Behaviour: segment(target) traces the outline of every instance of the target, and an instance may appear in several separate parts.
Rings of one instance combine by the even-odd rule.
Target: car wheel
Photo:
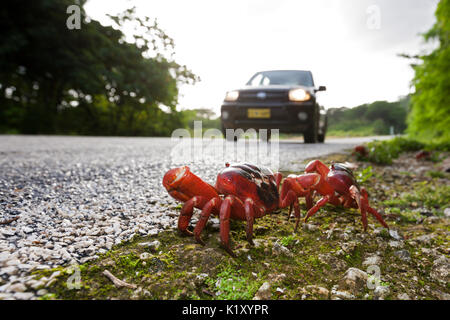
[[[318,134],[318,142],[320,143],[324,143],[325,139],[325,134]]]
[[[311,144],[316,143],[318,141],[317,132],[305,132],[304,135],[304,143]]]
[[[318,136],[318,142],[320,143],[324,143],[327,129],[327,119],[325,122],[324,128],[322,129],[322,133],[319,133]]]
[[[317,124],[318,123],[314,122],[314,126],[313,124],[308,130],[304,132],[304,142],[308,144],[313,143],[317,143],[318,139],[318,135]]]

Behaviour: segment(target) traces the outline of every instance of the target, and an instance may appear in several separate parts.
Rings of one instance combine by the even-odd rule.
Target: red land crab
[[[187,229],[195,208],[201,209],[201,216],[194,229],[193,235],[198,243],[204,244],[200,236],[201,232],[205,226],[211,214],[219,216],[220,220],[220,234],[221,244],[230,255],[234,256],[229,244],[230,219],[246,221],[246,233],[248,242],[252,244],[254,218],[259,218],[278,209],[291,205],[289,201],[293,195],[289,192],[290,183],[285,181],[283,185],[283,200],[279,196],[279,187],[282,177],[280,173],[273,173],[270,169],[249,164],[239,164],[231,165],[227,164],[225,168],[218,174],[215,187],[205,182],[191,172],[188,166],[172,169],[167,172],[163,179],[163,184],[171,196],[177,200],[184,202],[178,222],[178,230],[187,235],[192,235],[192,232]],[[316,181],[316,174],[304,176],[302,183],[302,189],[309,189]],[[298,202],[295,208],[299,218]],[[311,175],[314,179],[307,179]]]
[[[177,200],[184,202],[178,222],[178,228],[183,234],[193,235],[187,228],[193,213],[194,207],[202,210],[200,218],[195,227],[193,233],[197,242],[204,244],[200,236],[201,232],[205,226],[211,214],[215,215],[220,217],[220,232],[221,244],[230,255],[234,256],[229,244],[230,219],[247,221],[246,231],[247,239],[252,245],[253,227],[253,221],[278,208],[278,186],[282,177],[280,173],[274,174],[269,169],[248,164],[241,164],[231,165],[227,164],[225,168],[218,174],[215,187],[205,182],[190,171],[189,167],[186,166],[169,170],[163,178],[163,184],[171,196]]]
[[[355,155],[360,158],[367,158],[369,154],[369,153],[368,149],[364,146],[363,145],[359,145],[355,147],[352,153],[352,155]]]
[[[429,151],[423,150],[419,152],[415,155],[416,160],[430,160],[431,158],[431,152]]]
[[[332,164],[329,168],[319,160],[313,160],[305,168],[305,173],[317,173],[321,176],[319,183],[312,188],[323,196],[313,207],[309,209],[305,218],[305,222],[328,202],[335,205],[342,205],[347,208],[359,208],[361,215],[364,232],[367,228],[367,212],[373,215],[385,228],[389,229],[389,227],[382,217],[380,213],[369,205],[368,194],[365,188],[359,186],[351,170],[343,164],[338,163]]]
[[[279,198],[286,199],[285,205],[294,206],[295,212],[297,219],[296,227],[297,229],[300,213],[298,207],[298,197],[305,197],[308,211],[305,218],[305,222],[327,203],[329,203],[337,206],[341,205],[347,208],[359,208],[361,213],[364,230],[366,231],[367,227],[367,212],[373,215],[384,227],[390,229],[379,213],[373,208],[369,206],[368,198],[368,194],[365,188],[359,186],[352,172],[347,166],[338,163],[332,164],[329,168],[319,160],[313,160],[305,168],[306,175],[290,176],[284,180],[283,186],[288,183],[285,193],[283,187]],[[322,199],[321,197],[313,207],[312,200],[316,193],[322,195]],[[309,184],[311,187],[304,187]]]

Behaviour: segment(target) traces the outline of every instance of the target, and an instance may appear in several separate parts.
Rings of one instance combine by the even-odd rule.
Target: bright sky
[[[159,25],[175,42],[175,61],[186,66],[201,78],[201,82],[191,86],[183,86],[180,91],[179,109],[209,108],[219,113],[225,92],[243,86],[256,71],[276,69],[295,69],[312,70],[317,85],[327,85],[327,91],[319,93],[319,100],[326,108],[343,106],[352,107],[377,100],[393,101],[411,91],[410,82],[414,74],[409,65],[410,61],[396,55],[400,53],[417,54],[426,47],[419,34],[428,30],[435,22],[434,13],[438,0],[243,0],[89,0],[85,7],[87,15],[105,24],[105,13],[114,14],[135,5],[139,15],[157,18]]]

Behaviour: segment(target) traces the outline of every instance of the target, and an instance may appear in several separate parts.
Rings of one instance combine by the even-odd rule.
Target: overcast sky
[[[434,13],[438,0],[241,0],[237,1],[231,0],[89,0],[85,7],[87,15],[106,24],[105,13],[113,14],[135,5],[139,15],[157,18],[160,26],[175,40],[175,61],[186,65],[203,80],[193,86],[182,86],[180,94],[180,109],[209,108],[219,111],[225,92],[241,86],[257,71],[276,69],[300,69],[312,71],[317,85],[327,85],[327,91],[319,93],[321,102],[326,108],[343,106],[352,107],[377,100],[395,101],[398,97],[409,93],[413,73],[408,61],[396,55],[400,53],[415,54],[426,48],[419,34],[427,31],[435,22]]]

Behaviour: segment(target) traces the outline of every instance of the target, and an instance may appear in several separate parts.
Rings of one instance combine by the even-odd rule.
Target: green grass
[[[424,142],[406,137],[396,137],[396,138],[389,140],[370,142],[367,146],[370,154],[365,158],[358,156],[358,160],[370,162],[383,165],[390,165],[394,159],[398,158],[399,155],[404,152],[414,152],[422,150],[432,151],[431,158],[430,160],[434,162],[439,162],[440,158],[439,156],[441,151],[450,151],[450,143],[438,143],[431,141],[426,143]]]
[[[446,176],[444,172],[440,171],[436,171],[432,170],[433,171],[428,171],[427,174],[429,176],[432,178],[445,178],[445,176]]]
[[[205,282],[210,288],[216,292],[215,299],[224,300],[251,300],[262,283],[262,280],[256,280],[260,277],[255,277],[251,278],[243,275],[240,271],[235,269],[235,267],[228,265],[213,278],[207,278]]]
[[[334,137],[356,137],[371,136],[375,135],[373,128],[361,128],[357,130],[347,130],[331,129],[327,130],[327,136]]]
[[[295,235],[288,235],[290,236],[283,237],[280,242],[283,246],[287,247],[293,244],[295,241],[296,240]]]
[[[419,208],[424,207],[428,209],[436,215],[442,216],[446,207],[450,206],[450,186],[441,184],[437,181],[424,181],[415,183],[411,187],[411,191],[400,194],[400,196],[383,201],[383,205],[390,207],[390,212],[397,213],[401,210],[402,214],[400,215],[407,221],[416,221],[420,214],[416,212],[411,212],[410,208],[415,207]]]
[[[365,183],[367,181],[374,175],[372,166],[368,166],[368,167],[362,170],[363,171],[356,172],[356,174],[357,182],[361,184]]]

